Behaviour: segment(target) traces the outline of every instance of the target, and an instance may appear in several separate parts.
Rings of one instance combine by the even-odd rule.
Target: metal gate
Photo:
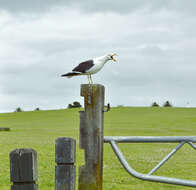
[[[151,175],[156,171],[170,158],[186,143],[188,143],[192,148],[196,149],[196,145],[193,143],[196,142],[196,136],[128,136],[130,137],[122,136],[107,136],[103,138],[105,143],[109,143],[113,147],[112,148],[119,160],[122,165],[130,175],[131,175],[142,180],[157,182],[185,186],[196,187],[196,181],[186,180],[182,179],[172,178],[160,176],[157,176]],[[157,164],[151,171],[147,174],[140,173],[136,171],[129,165],[120,149],[119,148],[117,144],[118,143],[179,143],[174,149]]]
[[[103,85],[96,84],[92,85],[84,84],[81,87],[81,94],[84,98],[84,111],[80,111],[80,148],[84,149],[85,161],[85,165],[80,166],[79,171],[79,190],[102,190],[103,174],[103,143],[110,143],[113,149],[119,160],[128,173],[137,178],[148,181],[156,182],[179,185],[185,186],[196,187],[196,181],[166,177],[152,175],[156,171],[170,158],[185,144],[189,144],[192,148],[196,149],[196,145],[194,144],[196,141],[196,136],[141,136],[119,137],[121,136],[113,137],[104,137],[104,127],[103,129],[104,121],[104,93],[105,89]],[[126,160],[123,154],[119,148],[117,143],[178,143],[178,145],[157,165],[147,174],[145,174],[135,171],[129,164]],[[108,105],[108,107],[106,111],[110,110]]]

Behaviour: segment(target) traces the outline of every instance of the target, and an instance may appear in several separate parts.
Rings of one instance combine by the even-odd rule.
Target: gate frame
[[[156,171],[168,160],[186,143],[188,143],[192,148],[196,149],[196,145],[193,143],[196,142],[196,136],[126,136],[107,136],[105,137],[104,138],[104,143],[110,143],[111,146],[114,152],[118,158],[120,162],[126,171],[131,175],[139,179],[148,181],[164,183],[178,185],[183,186],[196,187],[196,181],[174,178],[159,176],[157,176],[151,175]],[[140,173],[133,169],[126,160],[123,154],[119,148],[117,144],[118,143],[180,143],[165,157],[147,174]]]

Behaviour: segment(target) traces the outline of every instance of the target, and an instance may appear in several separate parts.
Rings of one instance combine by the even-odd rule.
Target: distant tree
[[[69,109],[72,108],[72,104],[68,104],[68,107]]]
[[[166,101],[163,105],[163,107],[172,107],[172,104],[168,101]]]
[[[78,108],[82,107],[80,103],[76,101],[74,101],[73,104],[68,104],[68,108]]]
[[[15,112],[22,112],[23,110],[19,107],[17,108],[16,108]]]
[[[40,111],[40,108],[36,108],[35,111]]]
[[[158,106],[160,105],[155,102],[153,102],[151,106],[154,107],[160,107]]]
[[[82,107],[80,103],[80,102],[75,101],[74,103],[73,101],[73,107],[78,108]]]

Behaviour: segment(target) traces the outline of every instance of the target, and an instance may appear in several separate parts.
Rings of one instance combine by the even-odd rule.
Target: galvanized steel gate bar
[[[133,176],[142,180],[157,182],[185,186],[196,187],[196,181],[180,179],[167,177],[159,176],[157,176],[151,175],[156,171],[170,158],[186,143],[188,143],[192,148],[196,149],[196,145],[193,143],[196,142],[196,136],[131,136],[127,137],[123,136],[107,136],[103,138],[105,143],[110,143],[112,147],[113,150],[117,156],[122,165],[126,170],[127,172]],[[179,143],[164,159],[160,161],[160,163],[153,168],[148,174],[143,174],[136,171],[129,165],[120,149],[119,148],[117,144],[118,143]]]

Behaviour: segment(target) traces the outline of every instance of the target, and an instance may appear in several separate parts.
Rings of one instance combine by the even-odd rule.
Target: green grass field
[[[84,163],[83,158],[83,151],[79,149],[78,145],[79,129],[79,109],[67,109],[65,110],[39,111],[30,112],[12,113],[0,114],[0,127],[11,127],[11,132],[0,132],[0,190],[6,190],[10,189],[9,174],[9,152],[17,148],[34,148],[38,153],[38,164],[39,180],[38,182],[40,190],[54,190],[54,170],[55,164],[54,159],[55,139],[63,136],[72,137],[77,139],[77,167]],[[183,135],[192,136],[196,135],[196,108],[161,108],[124,107],[120,108],[112,108],[110,112],[105,113],[104,132],[106,136],[179,136]],[[127,173],[122,167],[112,151],[111,147],[107,144],[104,145],[104,165],[103,188],[105,190],[189,190],[193,188],[142,181],[134,178]],[[120,146],[125,154],[128,161],[132,167],[140,172],[148,172],[168,153],[177,145],[175,144],[124,144]],[[161,168],[155,174],[157,175],[196,180],[196,152],[189,145],[185,145]]]

